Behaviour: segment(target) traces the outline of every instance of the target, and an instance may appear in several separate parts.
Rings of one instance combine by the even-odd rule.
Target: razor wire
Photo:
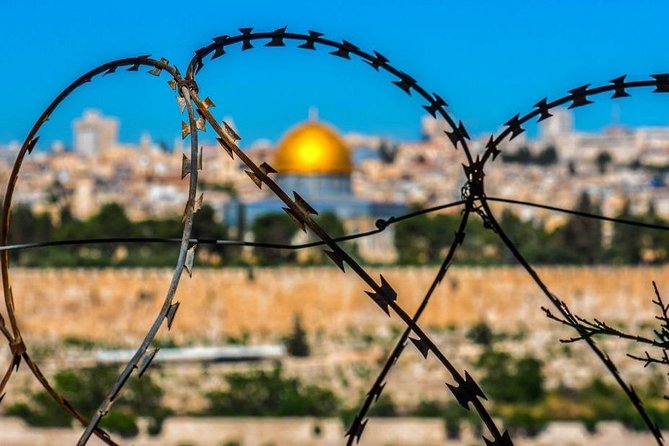
[[[0,313],[0,330],[11,346],[12,360],[0,384],[0,395],[22,359],[53,399],[86,427],[77,444],[84,445],[94,433],[108,444],[117,444],[97,426],[121,394],[122,389],[136,367],[139,376],[146,372],[159,349],[148,349],[164,322],[170,328],[180,304],[173,299],[183,270],[192,275],[196,249],[199,244],[225,244],[277,249],[298,249],[327,246],[325,253],[343,271],[348,267],[372,290],[365,293],[389,316],[393,313],[402,320],[406,328],[371,388],[352,424],[346,432],[349,445],[360,440],[367,422],[367,412],[384,389],[387,376],[410,340],[425,359],[431,351],[451,377],[455,384],[447,383],[447,389],[464,409],[474,408],[493,439],[483,438],[486,445],[505,446],[513,444],[509,434],[499,429],[482,401],[488,399],[468,371],[460,373],[420,326],[418,322],[438,284],[443,280],[456,256],[457,248],[463,244],[470,215],[477,214],[488,228],[495,232],[559,312],[564,303],[552,294],[497,222],[487,201],[505,202],[512,205],[525,205],[592,218],[665,230],[669,228],[598,215],[572,211],[551,206],[486,195],[484,185],[484,167],[489,158],[495,159],[500,153],[499,144],[509,135],[511,140],[524,131],[523,124],[538,116],[540,121],[549,118],[551,109],[571,102],[570,109],[593,103],[589,98],[605,92],[614,92],[613,98],[630,96],[627,90],[639,87],[655,87],[655,92],[669,92],[669,74],[651,75],[653,80],[627,81],[625,76],[612,80],[609,85],[593,88],[588,85],[571,90],[569,95],[551,102],[544,99],[536,104],[534,110],[522,116],[516,115],[505,124],[506,128],[497,137],[491,136],[482,157],[473,157],[467,143],[470,138],[463,123],[455,121],[446,110],[447,103],[436,93],[430,94],[411,76],[395,68],[378,52],[368,53],[346,40],[339,42],[325,38],[322,33],[311,31],[305,34],[288,32],[285,27],[269,32],[254,32],[252,28],[241,28],[239,35],[215,37],[212,43],[195,51],[184,78],[166,59],[155,60],[147,56],[123,59],[102,65],[77,79],[54,100],[36,122],[22,145],[11,173],[4,202],[0,251],[0,263],[9,327]],[[292,197],[269,176],[278,172],[267,163],[257,164],[236,144],[240,137],[227,122],[218,122],[210,110],[215,104],[210,98],[200,99],[199,88],[195,78],[205,65],[205,58],[216,59],[224,55],[228,46],[240,43],[242,52],[251,49],[256,41],[265,41],[265,47],[285,47],[285,41],[297,41],[301,49],[314,50],[323,48],[336,57],[350,60],[352,56],[395,78],[392,83],[411,96],[412,90],[426,102],[422,106],[432,117],[443,119],[451,128],[444,132],[454,148],[462,147],[467,163],[463,165],[466,181],[461,190],[462,200],[426,210],[378,221],[375,230],[333,238],[312,218],[319,213],[295,191]],[[129,71],[138,71],[140,66],[152,67],[149,73],[159,76],[163,70],[171,74],[170,87],[177,92],[179,107],[189,115],[181,126],[183,138],[190,137],[190,158],[183,154],[181,179],[189,177],[189,193],[184,213],[182,239],[146,238],[116,238],[73,240],[7,245],[12,196],[24,158],[31,153],[37,142],[39,129],[65,98],[98,75],[109,74],[126,65]],[[170,285],[161,309],[133,357],[126,365],[113,387],[90,420],[86,420],[51,386],[31,358],[17,322],[9,273],[9,251],[66,244],[119,243],[180,243],[180,251]],[[300,229],[313,232],[320,241],[295,245],[190,238],[194,215],[202,204],[203,196],[197,194],[198,170],[202,169],[202,155],[198,143],[198,131],[205,131],[207,122],[215,131],[219,145],[232,159],[236,156],[249,169],[245,172],[260,189],[264,185],[285,204],[284,211]],[[383,275],[378,282],[338,244],[343,241],[375,235],[391,224],[442,208],[463,206],[459,227],[435,278],[412,317],[397,302],[397,293]],[[663,441],[660,431],[648,416],[633,388],[625,383],[610,358],[590,340],[585,339],[624,391],[659,444]],[[561,313],[567,320],[570,313]]]

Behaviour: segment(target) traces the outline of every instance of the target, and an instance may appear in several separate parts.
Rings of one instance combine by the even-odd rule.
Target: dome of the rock
[[[298,125],[289,130],[284,136],[277,147],[274,157],[273,167],[282,175],[350,175],[353,169],[353,164],[350,152],[345,142],[335,129],[321,122],[315,121],[309,121]]]

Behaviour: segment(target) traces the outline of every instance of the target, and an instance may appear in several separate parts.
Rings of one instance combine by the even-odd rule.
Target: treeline
[[[559,158],[557,150],[553,145],[549,145],[534,155],[527,146],[521,146],[516,152],[502,152],[501,156],[501,160],[506,163],[513,163],[529,165],[529,164],[533,164],[541,166],[547,166],[555,164],[559,161]]]
[[[180,239],[183,226],[181,218],[176,216],[159,219],[148,219],[140,221],[131,221],[121,206],[115,203],[110,203],[102,206],[97,214],[83,220],[77,219],[66,206],[61,210],[57,220],[45,213],[34,214],[26,206],[18,206],[12,210],[9,240],[10,244],[52,241],[109,238],[119,237],[124,238],[144,237]],[[11,253],[12,262],[21,266],[38,267],[100,267],[117,266],[129,267],[174,266],[179,250],[179,243],[100,243],[71,246],[60,246],[19,250]],[[228,235],[228,227],[216,220],[214,210],[206,204],[196,215],[193,223],[192,238],[226,239]],[[198,248],[198,261],[215,265],[234,264],[239,258],[239,248],[217,245],[203,245]]]
[[[28,207],[19,205],[12,211],[9,239],[10,244],[71,240],[110,238],[133,238],[142,237],[166,239],[180,239],[183,224],[179,216],[131,221],[121,206],[115,203],[102,205],[97,214],[82,220],[76,218],[66,206],[55,219],[47,213],[33,213]],[[176,243],[151,242],[133,243],[120,241],[113,243],[98,243],[69,246],[42,247],[18,250],[11,253],[12,262],[21,266],[32,267],[165,267],[174,266],[180,246]],[[319,250],[313,249],[299,259],[295,250],[264,248],[255,249],[252,256],[242,256],[241,247],[219,244],[200,244],[197,249],[196,264],[212,266],[276,265],[299,262],[303,264],[329,264],[330,260]],[[271,213],[259,216],[250,227],[251,237],[257,242],[275,244],[290,244],[298,229],[285,214]],[[229,227],[216,219],[214,208],[205,204],[194,218],[191,239],[225,240],[230,238]],[[315,217],[319,224],[334,237],[344,235],[344,228],[340,219],[330,211]],[[355,245],[343,244],[346,248],[355,253]]]
[[[603,222],[571,214],[562,226],[550,229],[540,220],[523,220],[507,208],[499,214],[499,224],[527,260],[533,264],[587,265],[604,264],[655,264],[667,262],[669,255],[669,231],[619,224],[611,224],[612,229],[605,234]],[[68,209],[63,207],[57,219],[47,214],[34,214],[27,207],[19,206],[12,211],[9,243],[23,243],[80,239],[126,237],[180,238],[183,225],[180,217],[131,221],[120,205],[112,203],[102,206],[98,213],[85,220],[76,219]],[[167,267],[175,264],[179,247],[177,243],[131,243],[117,242],[29,249],[11,252],[12,262],[21,266],[38,267]],[[421,215],[393,225],[395,246],[398,254],[398,265],[437,264],[441,262],[454,238],[460,221],[460,215]],[[300,264],[305,265],[333,265],[320,248],[303,251],[257,248],[243,255],[240,247],[200,243],[195,261],[200,265],[215,266]],[[515,259],[492,229],[486,228],[477,214],[470,216],[463,245],[457,252],[456,260],[463,265],[488,265],[515,264]],[[290,244],[298,232],[297,227],[283,214],[273,213],[259,216],[248,229],[255,242],[275,244]],[[213,209],[206,205],[195,215],[192,237],[200,239],[229,239],[229,228],[217,220]],[[644,215],[632,214],[628,203],[617,217],[627,220],[669,226],[669,222],[658,216],[652,205]],[[344,235],[344,224],[334,213],[326,212],[316,217],[318,223],[333,237]],[[582,213],[601,214],[600,206],[583,192],[574,209]],[[343,246],[358,260],[365,262],[357,255],[355,242],[346,242]]]
[[[542,359],[529,355],[515,356],[508,351],[508,341],[515,343],[527,336],[524,329],[516,333],[494,332],[485,322],[481,321],[470,327],[465,335],[468,340],[482,347],[477,359],[473,362],[480,384],[492,402],[492,413],[501,419],[512,435],[524,434],[531,437],[541,432],[552,421],[581,421],[589,432],[594,432],[598,422],[616,420],[629,429],[641,431],[647,428],[624,393],[619,387],[596,376],[588,382],[581,382],[582,386],[571,387],[561,382],[554,388],[547,388]],[[652,419],[663,428],[669,423],[669,413],[665,408],[664,388],[665,378],[657,373],[641,386],[637,386],[646,408]],[[480,420],[452,409],[451,418],[447,418],[448,435],[459,432],[461,422],[469,423],[474,427],[480,426]],[[571,359],[574,355],[571,344],[563,344],[558,355]],[[507,340],[507,347],[502,346]]]
[[[493,331],[483,320],[468,328],[464,335],[469,342],[477,345],[478,354],[469,360],[473,372],[490,401],[491,412],[514,435],[535,436],[553,421],[581,421],[590,432],[594,432],[598,422],[616,420],[633,430],[646,430],[645,425],[623,392],[616,386],[596,377],[575,387],[571,387],[561,382],[553,388],[547,387],[543,360],[529,353],[511,354],[507,347],[524,340],[527,333],[523,330],[512,332]],[[163,374],[158,371],[145,375],[141,380],[129,380],[123,398],[103,420],[102,427],[125,437],[134,437],[139,433],[138,420],[143,417],[148,423],[148,434],[159,435],[164,419],[173,416],[237,417],[339,417],[347,428],[359,410],[358,401],[346,401],[336,390],[337,386],[332,379],[325,384],[306,383],[296,376],[286,374],[279,361],[271,368],[255,368],[227,373],[223,376],[227,384],[215,390],[201,393],[204,405],[196,410],[166,405]],[[480,434],[483,429],[480,419],[471,411],[464,410],[456,401],[427,398],[412,404],[398,404],[387,390],[374,403],[368,415],[375,417],[420,417],[443,418],[449,438],[459,438],[462,430],[466,426]],[[54,388],[83,413],[92,413],[113,383],[119,370],[116,366],[97,365],[92,368],[57,371],[53,377]],[[20,417],[31,426],[46,427],[71,426],[72,419],[51,398],[44,390],[26,393],[25,398],[6,407],[4,415]],[[664,430],[669,425],[669,415],[664,395],[666,379],[662,373],[654,373],[645,383],[635,386],[651,418]],[[292,332],[283,339],[291,357],[309,356],[308,336],[297,317]],[[572,345],[562,345],[560,352],[552,353],[565,358],[573,358]],[[339,382],[346,387],[350,384],[345,375],[338,375]],[[82,347],[87,351],[93,347],[86,342]],[[366,375],[358,374],[359,378],[367,379]]]
[[[339,417],[347,428],[360,408],[356,402],[346,404],[331,387],[304,383],[298,377],[286,375],[280,364],[271,369],[254,369],[225,374],[226,385],[221,389],[203,393],[204,407],[196,411],[165,406],[164,392],[157,374],[147,374],[140,380],[129,380],[123,398],[103,420],[100,427],[123,437],[135,437],[139,432],[139,417],[148,421],[148,434],[158,435],[166,418],[173,416],[239,417]],[[632,430],[645,430],[644,424],[622,391],[596,377],[579,389],[561,385],[554,389],[546,389],[542,361],[532,356],[517,357],[489,345],[475,362],[476,374],[490,401],[492,413],[514,435],[535,436],[553,421],[581,421],[591,433],[601,421],[619,421]],[[480,419],[472,412],[464,409],[455,401],[424,399],[413,405],[399,405],[387,390],[374,403],[369,413],[371,417],[419,417],[442,418],[449,438],[458,439],[465,424],[480,434],[483,429]],[[116,367],[97,366],[89,369],[57,371],[53,379],[56,390],[65,396],[71,404],[83,413],[92,413],[113,382],[118,371]],[[72,422],[70,416],[58,406],[44,390],[26,394],[26,400],[7,406],[5,416],[17,416],[34,427],[68,427]],[[662,396],[664,378],[659,375],[638,389],[652,419],[665,429],[669,419]]]
[[[499,224],[524,257],[532,264],[566,264],[583,265],[606,264],[654,264],[667,262],[669,255],[669,231],[646,228],[624,224],[612,224],[612,232],[605,237],[602,221],[571,214],[562,226],[550,229],[540,220],[523,220],[507,208],[499,214]],[[399,263],[411,265],[427,263],[437,263],[442,261],[458,227],[461,217],[457,215],[444,215],[430,216],[422,215],[395,226],[395,243],[399,257]],[[460,264],[485,265],[514,264],[516,260],[497,235],[491,229],[485,228],[478,215],[471,215],[463,245],[457,252],[456,258]],[[669,226],[669,222],[657,215],[652,204],[644,215],[632,214],[628,202],[617,218],[639,222]],[[574,209],[583,213],[602,214],[600,206],[591,199],[587,193],[582,193]]]
[[[134,437],[139,433],[138,420],[142,416],[148,423],[148,433],[155,436],[161,432],[163,420],[174,413],[163,405],[164,390],[151,374],[145,374],[141,380],[129,379],[124,394],[115,406],[115,410],[109,412],[102,420],[99,427],[125,437]],[[59,370],[51,380],[55,389],[66,398],[69,403],[81,413],[88,414],[94,413],[98,408],[99,402],[105,399],[119,372],[116,367],[104,366],[91,368]],[[38,427],[68,427],[72,425],[73,419],[63,408],[59,406],[45,390],[27,394],[27,399],[7,406],[5,416],[15,416],[24,420],[28,425]]]

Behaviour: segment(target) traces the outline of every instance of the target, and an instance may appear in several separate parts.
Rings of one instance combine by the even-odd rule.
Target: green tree
[[[551,244],[550,238],[544,227],[543,222],[539,221],[523,220],[509,208],[505,208],[500,215],[499,223],[503,230],[530,263],[546,263],[550,258],[550,251],[555,248]],[[497,237],[493,242],[498,244],[502,261],[506,263],[515,263],[515,259],[513,255],[503,244]]]
[[[131,237],[135,235],[133,231],[134,226],[127,216],[123,207],[117,203],[112,202],[104,204],[97,213],[87,220],[82,225],[79,237],[92,238],[123,237]],[[91,262],[96,266],[116,263],[119,261],[113,258],[113,254],[123,248],[128,249],[124,245],[114,244],[103,244],[87,250],[99,253],[99,260]]]
[[[523,435],[530,437],[534,437],[540,433],[546,426],[549,418],[542,414],[537,414],[533,407],[524,405],[514,407],[510,413],[503,417],[503,422],[508,429],[512,436]]]
[[[192,237],[200,239],[228,239],[228,228],[224,223],[217,221],[215,211],[210,205],[206,204],[195,214],[193,221]],[[199,249],[209,253],[213,253],[230,262],[235,260],[239,254],[239,249],[221,245],[202,245]]]
[[[49,239],[53,226],[48,214],[33,214],[30,208],[26,205],[20,204],[11,211],[10,218],[10,232],[9,237],[10,243],[22,243],[40,241],[45,241]]]
[[[287,351],[291,356],[300,357],[306,357],[310,355],[310,347],[307,341],[307,335],[302,325],[301,318],[297,314],[294,319],[293,329],[289,336],[287,336],[284,343]]]
[[[331,236],[334,238],[339,237],[345,235],[345,231],[344,226],[342,221],[333,211],[327,211],[322,213],[315,217],[315,221]]]
[[[601,221],[577,215],[573,215],[568,220],[566,224],[556,232],[558,244],[555,248],[556,259],[561,263],[575,263],[594,264],[601,258],[602,250],[602,226]],[[602,214],[599,206],[593,203],[589,195],[584,191],[580,195],[574,210],[585,213]]]
[[[86,237],[126,237],[133,236],[133,224],[127,216],[123,207],[117,203],[113,202],[104,204],[96,214],[86,222],[84,229]]]
[[[476,264],[496,264],[502,261],[505,249],[502,243],[496,235],[476,214],[471,214],[467,228],[463,248],[457,252],[457,258],[465,263]],[[446,233],[446,237],[455,232],[455,228],[452,232]],[[441,237],[445,236],[442,233]]]
[[[297,228],[287,215],[276,213],[269,213],[258,216],[254,221],[252,225],[252,231],[256,242],[266,243],[289,244],[296,233]],[[295,260],[295,253],[291,251],[272,249],[262,249],[258,248],[254,251],[259,263],[268,265],[277,264],[283,262]]]
[[[666,262],[669,257],[669,232],[649,229],[642,229],[637,236],[641,239],[641,249],[644,250],[652,251],[653,260],[655,263]],[[669,221],[660,217],[656,211],[654,202],[650,201],[646,212],[641,219],[643,222],[653,224],[666,226],[669,225]]]
[[[508,163],[530,164],[534,161],[533,157],[528,146],[520,146],[516,152],[508,153],[510,152],[502,152],[501,157],[502,161]]]
[[[535,160],[537,164],[545,166],[555,164],[557,163],[559,158],[558,153],[554,145],[548,145],[538,154]]]
[[[489,346],[492,344],[494,336],[493,331],[485,321],[480,321],[474,325],[467,331],[466,336],[469,340],[476,344],[485,346]]]
[[[610,259],[615,263],[639,263],[641,259],[641,249],[642,247],[640,233],[640,228],[625,224],[613,224],[613,233],[609,250]],[[630,210],[630,203],[626,199],[622,211],[617,216],[617,218],[628,220],[640,220],[633,215]]]
[[[216,220],[215,210],[208,204],[204,204],[200,210],[194,215],[192,231],[193,238],[222,239],[227,238],[227,229],[225,225]]]
[[[598,153],[598,154],[595,160],[598,170],[600,174],[604,174],[607,170],[608,167],[612,161],[612,157],[608,151],[602,151]]]
[[[333,239],[345,235],[345,230],[343,222],[333,211],[325,211],[318,215],[314,219],[317,224],[321,226]],[[324,253],[322,249],[310,251],[309,262],[318,264],[333,265],[332,260]],[[348,252],[355,257],[357,254],[357,245],[353,242],[344,242],[341,246]],[[321,240],[316,235],[309,231],[309,241],[316,241]]]
[[[27,205],[20,204],[12,209],[10,216],[10,222],[9,243],[24,243],[42,241],[47,241],[51,239],[53,230],[53,224],[48,214],[44,213],[38,214],[34,214]],[[39,260],[41,253],[34,251],[13,252],[12,255],[20,264],[30,266]]]
[[[445,254],[444,250],[452,241],[458,225],[458,216],[439,215],[431,217],[420,215],[395,225],[394,242],[399,255],[399,263],[406,264],[416,264],[440,262]]]
[[[471,425],[475,430],[479,431],[481,422],[475,413],[463,409],[457,401],[450,401],[446,403],[433,400],[422,400],[411,414],[413,416],[434,418],[439,417],[443,417],[445,421],[445,425],[448,439],[459,439],[461,432],[461,426],[463,422]]]
[[[380,146],[378,151],[380,158],[384,164],[391,164],[394,162],[398,152],[398,145],[391,142],[387,140],[383,140]]]
[[[154,433],[158,432],[162,421],[170,412],[161,405],[163,391],[152,379],[150,374],[146,374],[140,379],[133,378],[129,380],[122,398],[117,403],[112,411],[102,420],[101,427],[124,436],[135,436],[138,432],[137,417],[141,416],[149,418],[149,422],[156,426]],[[118,374],[118,369],[99,365],[93,368],[78,370],[64,370],[57,372],[53,379],[55,388],[80,412],[86,414],[93,413],[99,404],[107,395]],[[9,407],[7,413],[24,419],[28,424],[36,426],[69,426],[73,419],[57,405],[46,392],[42,390],[30,396],[29,402],[16,404]]]
[[[493,400],[499,403],[530,403],[539,401],[544,396],[544,379],[541,362],[535,358],[528,356],[516,360],[507,352],[491,350],[482,355],[477,362],[477,366],[482,371],[483,375],[480,381],[482,387]]]
[[[208,406],[204,414],[218,416],[312,416],[321,417],[335,415],[340,407],[339,399],[330,390],[312,385],[304,385],[296,378],[283,376],[282,368],[279,366],[269,371],[259,370],[243,373],[231,373],[225,376],[228,386],[227,390],[210,392],[206,394]]]
[[[398,411],[395,403],[393,399],[390,394],[386,392],[381,394],[372,406],[369,412],[370,416],[379,417],[394,417],[398,415]]]
[[[544,396],[544,376],[542,370],[543,365],[541,361],[531,356],[526,356],[515,361],[515,375],[518,382],[517,390],[519,393],[519,399],[524,402],[537,402]]]

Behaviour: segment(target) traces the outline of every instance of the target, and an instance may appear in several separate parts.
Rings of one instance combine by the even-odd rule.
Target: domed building
[[[278,180],[281,187],[285,190],[294,190],[304,196],[319,198],[325,196],[340,196],[345,194],[348,198],[352,194],[350,177],[353,169],[353,164],[349,150],[344,141],[334,129],[323,123],[314,120],[301,124],[288,131],[276,149],[273,166],[279,173]]]
[[[376,219],[399,215],[405,212],[405,205],[397,203],[377,203],[356,197],[353,193],[351,185],[351,177],[354,167],[351,151],[339,133],[331,126],[313,118],[308,121],[299,124],[288,130],[274,150],[273,160],[268,163],[277,171],[276,180],[280,187],[290,195],[294,191],[301,195],[320,214],[327,212],[333,212],[342,220],[347,231],[352,232],[369,230],[374,227]],[[241,220],[248,229],[257,217],[266,213],[283,213],[284,204],[268,192],[267,198],[238,204],[237,211],[225,212],[227,223],[236,227]],[[370,251],[370,257],[380,261],[388,256],[388,251],[381,255],[373,255],[375,251],[379,254],[383,251],[392,250],[392,239],[391,227],[382,234],[377,236],[375,241],[369,240],[361,241],[359,245],[360,253]]]

